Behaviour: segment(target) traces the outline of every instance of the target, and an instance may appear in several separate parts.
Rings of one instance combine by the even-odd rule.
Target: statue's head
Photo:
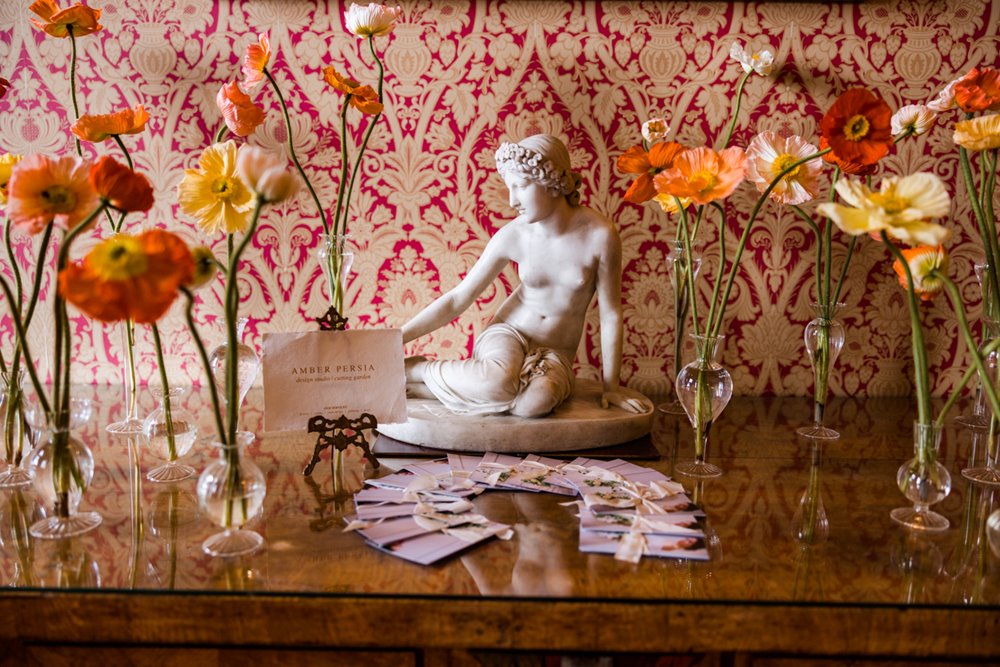
[[[564,195],[571,205],[577,205],[580,200],[579,188],[581,180],[579,174],[572,171],[569,154],[565,145],[556,137],[545,134],[537,134],[529,137],[517,143],[502,143],[495,155],[497,171],[503,176],[515,171],[529,179],[542,185],[555,195]]]

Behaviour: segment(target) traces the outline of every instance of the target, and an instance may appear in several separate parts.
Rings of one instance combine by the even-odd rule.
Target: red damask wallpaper
[[[673,137],[689,145],[712,145],[725,131],[741,69],[728,55],[733,41],[774,51],[777,69],[767,77],[750,77],[732,144],[745,147],[759,130],[794,132],[818,144],[818,121],[837,95],[854,86],[871,87],[894,108],[932,99],[945,84],[975,66],[996,66],[1000,5],[988,0],[891,0],[846,4],[797,3],[494,1],[419,0],[400,3],[403,15],[393,34],[376,40],[386,66],[386,113],[371,138],[348,225],[359,250],[350,282],[348,312],[355,327],[398,327],[465,274],[497,228],[512,217],[503,183],[492,167],[497,143],[544,131],[562,137],[583,180],[583,202],[609,215],[619,226],[624,252],[625,384],[653,393],[665,391],[674,371],[672,302],[665,258],[676,224],[654,205],[639,207],[622,201],[631,177],[615,170],[616,156],[640,140],[639,125],[653,114],[669,119]],[[132,216],[131,227],[164,226],[225,253],[225,239],[206,237],[178,211],[175,186],[213,136],[220,121],[214,97],[222,84],[239,76],[239,56],[259,32],[268,31],[276,57],[270,66],[290,106],[295,146],[323,202],[334,201],[340,166],[339,95],[323,81],[321,69],[331,63],[363,83],[374,83],[375,71],[362,41],[343,30],[343,2],[168,0],[93,2],[102,11],[102,32],[78,39],[78,85],[81,113],[106,113],[141,102],[153,116],[145,133],[124,137],[139,169],[154,182],[158,204],[147,217]],[[806,394],[812,383],[801,337],[810,313],[813,234],[792,212],[769,203],[750,240],[729,308],[724,358],[741,393]],[[251,317],[246,340],[259,347],[263,332],[307,329],[328,303],[315,252],[321,230],[311,198],[305,194],[268,211],[242,269],[242,312]],[[0,74],[14,85],[0,103],[0,153],[71,153],[68,43],[32,28],[26,0],[0,2]],[[847,341],[831,383],[839,394],[898,394],[910,391],[909,325],[905,303],[883,247],[862,237],[843,292]],[[951,266],[973,311],[979,306],[972,266],[981,256],[950,133],[958,112],[948,112],[930,133],[898,145],[875,176],[933,170],[953,188]],[[518,279],[510,268],[473,309],[451,326],[413,344],[410,353],[461,356]],[[923,306],[936,393],[954,385],[966,364],[950,305],[942,298]],[[75,318],[77,381],[119,382],[117,329]],[[195,382],[201,373],[178,306],[163,325],[171,373]],[[265,85],[252,94],[268,115],[249,142],[284,151],[286,131],[275,97]],[[221,282],[203,293],[198,315],[210,342],[221,340]],[[577,359],[580,376],[598,377],[599,341],[595,308]],[[745,183],[728,201],[731,232],[737,234],[757,194]],[[716,234],[705,224],[697,241],[709,273],[717,263]],[[155,359],[148,331],[140,331],[140,373],[145,380],[154,377]],[[29,269],[33,239],[19,238],[15,245],[21,266]],[[87,155],[117,154],[110,143],[84,146]],[[38,340],[51,335],[46,312],[35,323]],[[3,318],[2,344],[11,346],[10,318]],[[352,146],[360,140],[357,117],[349,118]],[[81,254],[108,231],[79,242]],[[847,240],[837,232],[835,254],[843,253]]]

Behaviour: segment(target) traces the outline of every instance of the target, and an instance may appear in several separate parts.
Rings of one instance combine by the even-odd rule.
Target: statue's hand
[[[653,407],[652,402],[644,398],[639,398],[631,397],[617,391],[603,392],[601,398],[601,407],[606,408],[613,406],[618,407],[628,412],[637,414],[652,411]]]

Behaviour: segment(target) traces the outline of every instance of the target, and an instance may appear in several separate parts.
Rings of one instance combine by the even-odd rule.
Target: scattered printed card
[[[683,536],[704,537],[703,515],[692,513],[644,514],[617,512],[597,514],[584,510],[580,514],[580,530],[611,532],[626,532],[637,531],[648,534]]]
[[[678,536],[649,534],[640,536],[639,554],[647,556],[708,561],[709,557],[704,538],[690,536]],[[623,541],[634,539],[634,535],[630,533],[580,530],[580,552],[618,555],[623,545]]]

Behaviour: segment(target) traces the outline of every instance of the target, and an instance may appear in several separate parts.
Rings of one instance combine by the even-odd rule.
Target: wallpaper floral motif
[[[887,0],[855,4],[423,0],[401,2],[402,20],[391,36],[378,38],[386,69],[386,113],[371,138],[348,226],[359,249],[347,296],[354,327],[398,327],[466,273],[491,235],[512,216],[502,181],[492,167],[497,143],[544,131],[562,137],[584,182],[583,201],[617,221],[623,242],[626,334],[623,381],[650,393],[665,392],[673,371],[673,316],[666,262],[674,224],[656,207],[638,207],[622,201],[630,177],[615,170],[615,157],[640,140],[639,125],[652,114],[668,117],[676,139],[690,145],[711,144],[724,132],[741,69],[727,54],[733,41],[774,50],[778,67],[771,76],[750,78],[733,143],[744,147],[758,130],[788,131],[816,141],[819,119],[839,93],[859,84],[874,89],[894,108],[929,99],[946,83],[976,65],[997,66],[999,5],[988,0]],[[277,55],[271,67],[290,105],[297,151],[325,203],[335,199],[339,166],[339,98],[322,79],[321,68],[332,63],[367,84],[376,76],[362,42],[342,29],[343,2],[156,0],[92,3],[102,12],[103,31],[78,40],[80,106],[86,113],[104,113],[142,102],[153,116],[145,133],[125,138],[138,167],[154,184],[158,203],[146,219],[133,218],[132,226],[164,226],[225,253],[224,238],[207,238],[177,211],[175,189],[185,167],[191,167],[218,127],[217,90],[238,75],[240,54],[265,29]],[[741,393],[806,394],[812,381],[801,338],[810,310],[812,233],[792,212],[769,205],[750,241],[729,307],[724,359]],[[309,329],[326,306],[325,287],[315,255],[322,227],[307,193],[268,211],[241,274],[242,312],[250,316],[247,341],[260,348],[262,333]],[[70,153],[69,44],[31,28],[26,1],[0,3],[0,72],[14,87],[0,102],[0,153]],[[906,305],[883,248],[862,238],[843,293],[847,343],[831,380],[835,393],[885,395],[909,392],[910,358]],[[931,170],[947,180],[954,191],[952,268],[974,310],[979,301],[972,266],[979,258],[970,208],[959,183],[949,115],[929,134],[899,145],[882,164],[880,174]],[[513,267],[457,323],[413,344],[408,352],[459,357],[517,281]],[[941,298],[924,307],[936,393],[953,386],[966,362],[949,305]],[[104,383],[119,382],[117,329],[75,318],[77,381]],[[178,306],[162,325],[172,372],[194,382],[200,370]],[[268,115],[250,142],[283,151],[286,133],[275,97],[265,87],[254,94]],[[577,359],[579,375],[598,378],[599,335],[594,308]],[[221,341],[221,287],[203,293],[198,318],[209,328],[208,340]],[[752,205],[757,193],[746,184],[729,201],[734,232]],[[708,271],[717,263],[717,241],[706,225],[698,241]],[[154,378],[155,360],[148,332],[141,332],[140,374]],[[33,335],[47,338],[52,324],[41,311]],[[32,240],[17,239],[18,257],[27,266]],[[83,148],[90,155],[114,151],[111,143]],[[9,317],[3,317],[2,344],[12,344]],[[77,244],[81,254],[96,242],[96,235]],[[847,246],[838,232],[836,254]]]

